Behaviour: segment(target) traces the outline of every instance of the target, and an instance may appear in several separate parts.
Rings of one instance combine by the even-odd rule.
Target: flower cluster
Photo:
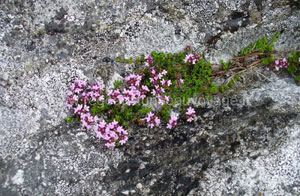
[[[124,100],[124,96],[121,93],[119,89],[114,89],[116,90],[108,90],[107,93],[108,97],[109,95],[108,104],[112,105],[110,104],[116,104],[117,102],[117,101],[121,104],[122,104]]]
[[[181,78],[181,74],[179,73],[177,73],[176,76],[177,81],[176,86],[178,87],[184,84],[184,80]]]
[[[104,88],[103,87],[101,83],[99,82],[88,86],[87,89],[90,90],[87,94],[87,96],[91,98],[93,102],[94,101],[98,101],[96,100],[102,101],[104,100],[104,96],[102,92]]]
[[[165,95],[165,89],[166,87],[170,87],[172,84],[171,80],[165,80],[163,77],[167,75],[167,71],[165,70],[160,71],[162,72],[157,72],[155,69],[155,67],[150,67],[149,70],[150,75],[151,73],[151,77],[149,78],[151,85],[152,89],[151,94],[157,98],[160,105],[167,104],[169,101],[169,96]]]
[[[100,83],[96,83],[91,85],[87,85],[86,81],[85,81],[77,79],[70,85],[70,89],[67,93],[66,107],[69,109],[73,108],[72,112],[74,113],[72,114],[79,114],[79,115],[84,112],[88,112],[88,106],[85,105],[89,102],[89,100],[95,101],[100,100],[98,101],[102,101],[104,100],[104,96],[102,92],[103,91],[103,87]],[[76,107],[73,107],[75,103]]]
[[[83,128],[87,128],[85,129],[89,130],[93,127],[92,126],[96,125],[99,119],[98,116],[93,116],[89,113],[83,113],[80,115],[81,121],[80,119]]]
[[[109,95],[108,104],[111,104],[109,105],[120,103],[118,104],[122,104],[124,103],[129,106],[133,106],[139,103],[140,98],[142,100],[146,98],[146,94],[150,91],[148,87],[144,85],[141,85],[142,75],[136,75],[132,74],[132,75],[126,77],[124,81],[127,81],[127,86],[122,90],[118,89],[112,90],[108,90],[107,93],[108,97]]]
[[[191,47],[190,46],[186,46],[185,49],[185,51],[189,52],[191,49]]]
[[[67,96],[66,105],[68,109],[71,109],[73,105],[73,104],[78,102],[80,98],[79,95],[86,87],[86,83],[85,81],[76,79],[70,86],[70,90],[67,92]]]
[[[168,129],[172,129],[176,126],[177,122],[178,119],[176,115],[173,114],[168,122],[167,127]]]
[[[190,63],[195,64],[202,58],[200,56],[193,54],[195,53],[189,53],[191,54],[187,54],[184,60],[185,63],[189,62]]]
[[[128,139],[127,134],[128,136],[128,132],[121,126],[117,124],[119,123],[116,121],[106,124],[106,122],[104,121],[102,121],[100,122],[94,126],[94,130],[96,133],[97,137],[105,142],[105,146],[110,147],[114,147],[116,144],[117,141],[120,145],[122,145],[126,143]]]
[[[132,74],[129,76],[125,77],[125,80],[128,82],[129,86],[133,86],[138,87],[140,84],[142,77],[141,75],[136,75]]]
[[[174,129],[178,122],[178,116],[170,113],[178,103],[180,99],[182,105],[192,97],[197,95],[202,97],[209,98],[214,94],[218,92],[222,92],[231,86],[238,76],[238,75],[227,84],[219,86],[219,89],[212,80],[212,76],[220,75],[218,71],[216,75],[213,72],[211,63],[205,60],[202,55],[192,51],[190,46],[187,46],[183,52],[176,54],[160,52],[161,53],[153,52],[149,55],[138,57],[135,60],[131,59],[116,58],[117,62],[132,64],[133,62],[138,68],[138,74],[131,74],[124,78],[124,83],[115,82],[113,89],[105,89],[101,82],[89,84],[86,81],[77,79],[71,84],[67,92],[66,105],[72,114],[72,118],[68,118],[65,120],[80,122],[82,127],[88,130],[93,130],[99,139],[103,141],[107,147],[112,147],[122,145],[128,141],[129,133],[126,129],[135,123],[145,125],[151,129],[165,123],[167,129]],[[292,57],[284,58],[281,60],[276,60],[272,65],[268,65],[267,70],[273,70],[278,71],[285,68],[295,79],[299,83],[299,78],[298,59],[300,63],[299,53],[292,53]],[[260,46],[265,44],[265,37],[262,42],[258,42],[242,51],[243,58],[248,58],[249,54],[257,50],[269,55],[261,59],[261,63],[267,65],[273,58],[270,47],[272,42],[267,45],[267,53],[260,50]],[[180,113],[178,115],[183,116],[187,122],[197,121],[195,109],[189,106],[185,111],[181,107],[177,107]],[[147,97],[155,98],[159,105],[156,107],[159,111],[152,111],[151,107],[145,104]],[[224,63],[223,69],[226,71],[230,63]],[[162,119],[168,122],[161,122]]]
[[[186,114],[185,112],[186,116],[188,122],[193,122],[191,121],[195,120],[195,115],[196,117],[195,110],[191,107],[190,106],[187,110]]]
[[[143,119],[141,119],[142,121],[147,122],[147,126],[151,128],[153,128],[155,126],[159,126],[160,124],[160,119],[157,117],[151,112],[150,111],[147,115],[147,117]]]
[[[99,139],[104,140],[106,146],[111,147],[115,146],[117,142],[122,145],[127,142],[127,138],[128,132],[121,126],[119,126],[117,121],[114,121],[108,124],[104,121],[99,122],[100,119],[97,115],[93,116],[90,111],[91,103],[94,103],[98,101],[103,102],[105,99],[106,94],[103,93],[104,87],[99,83],[88,85],[85,81],[76,79],[71,85],[70,89],[67,93],[67,97],[66,104],[68,109],[71,109],[73,115],[78,116],[82,127],[88,130],[94,129]],[[113,91],[108,91],[108,104],[115,104],[117,99],[121,104],[124,99],[119,90],[117,89]]]
[[[167,119],[170,111],[170,92],[177,88],[181,88],[185,81],[186,76],[183,72],[182,66],[186,63],[195,64],[202,58],[194,53],[190,53],[190,47],[186,47],[186,57],[174,58],[182,62],[177,62],[175,66],[180,68],[180,71],[167,73],[172,65],[172,55],[164,56],[168,61],[167,65],[160,66],[156,63],[164,60],[162,56],[157,57],[155,53],[146,56],[137,62],[144,63],[143,71],[138,74],[132,74],[125,77],[123,85],[116,85],[111,89],[105,89],[101,82],[90,84],[83,80],[76,79],[71,85],[67,94],[66,105],[73,115],[72,119],[81,123],[81,126],[87,130],[93,130],[99,139],[104,141],[106,147],[112,147],[125,144],[128,140],[128,135],[127,126],[131,125],[131,120],[135,123],[139,122],[151,128],[157,127],[161,125],[161,119]],[[165,108],[163,112],[156,114],[153,113],[150,108],[143,105],[144,99],[151,96],[157,99],[161,108]],[[167,128],[172,129],[177,125],[178,117],[173,113],[167,123]],[[185,114],[188,122],[195,120],[195,110],[189,106]],[[178,95],[182,92],[178,90]]]
[[[281,59],[283,60],[276,60],[275,63],[265,69],[269,70],[272,69],[270,70],[274,70],[278,71],[283,68],[287,68],[288,67],[288,63],[286,59],[286,58]]]
[[[146,56],[145,57],[145,61],[146,59],[145,66],[147,67],[151,66],[149,65],[153,63],[153,57],[149,55],[148,55]]]

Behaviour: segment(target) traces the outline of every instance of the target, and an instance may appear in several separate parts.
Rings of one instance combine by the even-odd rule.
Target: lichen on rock
[[[192,126],[181,121],[173,131],[162,128],[152,130],[136,127],[134,135],[125,146],[111,150],[106,148],[90,133],[82,129],[76,124],[65,124],[64,119],[68,114],[65,104],[65,94],[70,83],[76,78],[92,81],[101,80],[108,84],[116,77],[124,77],[131,69],[113,61],[117,56],[134,57],[154,51],[177,52],[190,45],[206,56],[209,61],[217,62],[221,59],[228,60],[251,43],[264,36],[271,36],[278,32],[282,34],[275,46],[276,50],[282,51],[299,50],[300,26],[299,3],[295,1],[265,0],[172,1],[119,1],[77,0],[13,1],[5,0],[0,6],[0,167],[0,195],[181,195],[300,195],[299,182],[299,136],[300,90],[290,77],[283,74],[266,73],[262,70],[251,70],[239,90],[219,99],[237,101],[218,102],[195,108],[200,117]]]

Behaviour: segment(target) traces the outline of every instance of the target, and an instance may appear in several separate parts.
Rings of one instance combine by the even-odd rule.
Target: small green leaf
[[[225,90],[225,89],[223,85],[222,84],[219,88],[219,90],[222,94]]]
[[[117,57],[116,60],[116,62],[122,62],[122,57]]]
[[[65,121],[68,123],[75,121],[73,119],[73,118],[68,117],[64,119],[66,120]]]
[[[115,118],[115,120],[119,122],[122,121],[122,117],[120,115],[116,115]]]
[[[236,74],[235,79],[236,81],[239,80],[240,77],[239,74]]]
[[[129,123],[127,121],[123,121],[122,124],[123,127],[127,127]]]
[[[120,87],[121,85],[121,81],[117,80],[115,82],[114,80],[113,86],[114,84],[114,89],[116,89]]]

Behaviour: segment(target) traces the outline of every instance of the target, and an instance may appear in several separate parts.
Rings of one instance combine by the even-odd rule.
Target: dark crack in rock
[[[233,1],[225,0],[183,1],[179,0],[139,1],[128,0],[122,1],[77,0],[11,1],[5,0],[0,6],[0,176],[0,195],[61,195],[65,196],[78,195],[206,195],[270,195],[274,196],[289,195],[300,195],[299,162],[300,131],[299,116],[300,90],[291,79],[284,75],[267,73],[262,70],[252,70],[244,85],[239,86],[237,90],[226,97],[217,97],[209,103],[195,107],[199,118],[195,123],[189,124],[181,120],[175,130],[170,131],[162,127],[151,130],[134,126],[129,142],[121,148],[113,149],[106,149],[93,133],[81,129],[78,124],[67,124],[63,121],[69,114],[65,106],[65,94],[72,80],[79,78],[92,81],[101,81],[108,86],[112,86],[114,80],[122,80],[136,68],[131,65],[124,65],[115,61],[116,57],[134,57],[154,51],[177,52],[189,45],[205,55],[207,59],[214,63],[222,59],[227,61],[245,47],[262,37],[282,33],[274,49],[283,51],[300,49],[300,29],[299,0],[239,0]],[[267,81],[258,77],[257,72],[266,75]]]

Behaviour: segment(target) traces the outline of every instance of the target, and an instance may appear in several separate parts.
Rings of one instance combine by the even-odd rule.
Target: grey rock
[[[299,49],[300,37],[300,26],[299,1],[264,0],[172,1],[111,1],[78,0],[54,1],[50,0],[40,1],[25,0],[27,1],[5,1],[0,7],[0,154],[0,195],[122,195],[124,190],[127,195],[291,195],[300,195],[299,184],[299,172],[300,89],[291,79],[283,75],[267,74],[262,70],[258,70],[265,78],[252,71],[240,89],[224,97],[217,97],[214,101],[198,105],[199,118],[193,125],[182,122],[172,131],[162,128],[152,130],[137,127],[132,130],[134,134],[123,148],[106,149],[93,133],[81,129],[78,124],[66,124],[63,120],[70,114],[65,105],[66,91],[75,77],[91,81],[101,80],[108,85],[115,79],[123,77],[136,69],[133,65],[125,66],[112,60],[119,56],[134,57],[154,51],[177,52],[189,45],[205,55],[211,62],[217,62],[221,59],[229,60],[243,48],[265,35],[271,36],[278,32],[282,33],[275,46],[276,50],[285,51]]]
[[[51,34],[60,33],[64,33],[66,32],[65,25],[62,23],[57,23],[52,21],[50,22],[45,24],[45,27],[46,33]]]

